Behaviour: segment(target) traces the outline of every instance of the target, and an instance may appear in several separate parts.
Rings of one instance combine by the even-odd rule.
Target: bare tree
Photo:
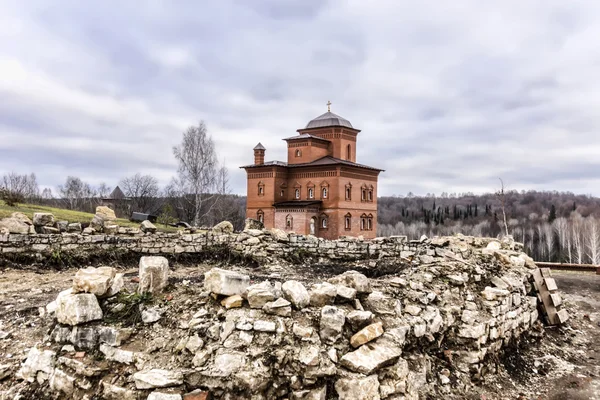
[[[50,200],[54,198],[52,191],[50,188],[44,188],[41,195],[42,199],[46,200]]]
[[[110,190],[106,183],[103,182],[99,184],[99,185],[96,189],[96,194],[100,199],[108,197],[109,193],[110,195]]]
[[[587,254],[589,258],[591,263],[596,265],[600,264],[600,223],[592,216],[586,217],[586,244]]]
[[[570,244],[567,242],[567,238],[569,231],[568,221],[565,217],[561,217],[556,219],[552,223],[553,227],[557,234],[558,240],[558,245],[557,245],[559,256],[559,261],[563,261],[562,258],[564,257],[565,251]]]
[[[501,207],[505,229],[506,236],[509,236],[508,226],[507,222],[506,211],[506,197],[504,185],[503,181],[500,177],[499,179],[501,183],[501,187],[500,189],[496,194],[496,196],[499,200],[501,204]]]
[[[194,225],[198,226],[206,215],[208,215],[215,204],[214,198],[216,194],[218,178],[218,164],[215,147],[212,137],[207,132],[207,128],[202,120],[198,126],[191,126],[183,134],[182,144],[173,148],[173,153],[178,163],[178,176],[173,181],[171,186],[179,193],[180,207],[187,209],[186,213]]]
[[[83,182],[79,177],[68,176],[64,185],[58,186],[58,191],[61,197],[69,209],[76,209],[80,210],[90,203],[91,199],[95,197],[95,193],[90,184]]]
[[[585,242],[583,237],[584,233],[584,224],[583,219],[580,214],[574,212],[572,216],[572,233],[573,247],[575,255],[575,259],[576,263],[580,264],[584,264],[585,250]]]
[[[133,203],[133,211],[154,212],[156,207],[157,199],[159,195],[159,191],[158,180],[154,177],[150,175],[141,175],[139,172],[134,175],[129,177],[123,178],[119,184],[126,196],[131,199]]]
[[[14,172],[9,173],[4,175],[0,183],[0,187],[9,193],[25,200],[30,200],[39,196],[39,188],[37,182],[36,175],[32,173],[28,175],[24,174],[22,175]]]

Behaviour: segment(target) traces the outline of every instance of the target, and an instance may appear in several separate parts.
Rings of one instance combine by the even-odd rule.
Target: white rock
[[[177,386],[183,384],[183,374],[179,371],[172,371],[160,369],[152,369],[152,370],[136,372],[133,376],[137,390],[138,389],[147,389]]]
[[[218,268],[214,268],[205,273],[204,288],[212,293],[228,296],[239,294],[240,296],[249,287],[250,280],[249,276]]]
[[[285,298],[289,301],[298,309],[302,309],[310,304],[310,296],[303,284],[297,281],[292,280],[290,281],[286,281],[282,286],[282,290]]]
[[[78,270],[73,280],[73,293],[91,293],[99,297],[107,294],[111,286],[113,280],[116,274],[115,268],[109,267],[101,267],[97,268],[91,267]]]
[[[39,371],[43,372],[49,376],[54,369],[55,364],[56,352],[48,350],[41,351],[35,347],[32,347],[29,352],[26,360],[22,365],[20,369],[17,373],[17,377],[21,378],[29,382],[34,382]]]
[[[370,280],[364,275],[356,271],[347,271],[342,274],[329,279],[329,282],[336,285],[342,285],[350,287],[356,289],[358,293],[371,293]]]
[[[381,345],[376,342],[372,343],[368,343],[360,347],[356,350],[348,353],[343,356],[340,361],[341,364],[352,371],[362,373],[368,375],[382,367],[391,363],[399,358],[401,354],[401,350],[394,346]]]
[[[310,305],[316,307],[321,307],[326,305],[330,305],[334,303],[337,293],[336,286],[326,282],[313,285],[310,292]]]
[[[148,324],[156,322],[162,317],[162,310],[157,307],[153,307],[142,311],[141,315],[143,323]]]
[[[168,393],[156,392],[152,392],[147,398],[147,400],[182,400],[182,396],[179,394]]]
[[[267,314],[276,315],[280,316],[287,317],[291,316],[291,303],[283,298],[280,298],[275,301],[267,303],[262,307],[263,311]]]
[[[500,250],[501,248],[501,243],[497,241],[490,241],[486,247],[487,249],[492,250]]]
[[[30,230],[30,225],[16,218],[5,218],[0,220],[0,232],[4,229],[8,231],[8,233],[15,234],[28,234]]]
[[[319,365],[320,358],[319,357],[320,350],[319,346],[313,345],[309,345],[307,346],[302,346],[299,352],[298,359],[300,362],[308,366],[314,366]]]
[[[357,290],[343,285],[336,285],[336,294],[338,298],[342,301],[350,301],[355,299],[357,294]]]
[[[59,323],[70,325],[76,325],[96,320],[101,320],[103,317],[103,313],[101,308],[95,295],[87,293],[76,294],[61,292],[57,298],[56,303],[56,317]]]
[[[380,386],[377,375],[373,375],[363,378],[355,377],[343,378],[336,381],[335,385],[335,389],[339,397],[339,400],[380,400],[379,388]]]
[[[276,330],[276,326],[275,322],[258,320],[254,322],[253,328],[255,331],[264,332],[275,332]]]
[[[246,361],[245,354],[237,352],[233,352],[231,353],[223,353],[216,356],[211,370],[208,374],[209,376],[222,377],[227,377],[237,372],[245,365]]]
[[[104,399],[109,400],[137,400],[137,392],[134,390],[130,390],[122,387],[116,386],[104,381],[102,381],[103,390],[102,394]]]
[[[157,227],[148,220],[144,220],[140,225],[140,230],[145,233],[147,232],[150,233],[154,233],[157,231]]]
[[[46,226],[50,227],[54,225],[54,218],[53,214],[49,213],[34,213],[33,218],[33,225],[39,227]]]
[[[356,330],[361,328],[368,324],[373,318],[373,313],[369,311],[362,311],[356,310],[351,312],[347,314],[346,318],[350,324],[353,330]]]
[[[245,297],[246,297],[251,308],[263,308],[264,305],[276,299],[275,291],[269,281],[265,281],[258,284],[252,285],[247,288],[245,292]]]
[[[377,314],[384,315],[401,316],[401,304],[399,300],[388,296],[378,291],[374,291],[368,295],[365,304],[370,310]]]
[[[234,228],[231,222],[227,221],[223,221],[215,225],[212,229],[214,233],[217,233],[228,234],[233,233],[234,229]]]
[[[169,266],[168,261],[165,257],[159,256],[145,256],[140,258],[139,267],[139,279],[140,279],[138,292],[143,293],[147,293],[145,292],[155,293],[159,292],[167,286],[168,282],[168,278]]]
[[[114,361],[128,365],[134,363],[136,360],[136,353],[133,352],[112,347],[105,344],[101,344],[99,349],[105,356],[107,360]]]
[[[53,372],[50,378],[49,383],[50,388],[54,391],[64,393],[68,396],[72,395],[74,390],[75,378],[67,374],[63,371],[57,368]]]
[[[345,321],[345,312],[337,307],[331,306],[326,306],[321,309],[320,328],[320,335],[321,339],[327,342],[332,343],[336,342],[340,338]]]
[[[97,206],[95,215],[99,217],[104,221],[112,221],[116,220],[116,216],[114,211],[108,207],[104,206]]]

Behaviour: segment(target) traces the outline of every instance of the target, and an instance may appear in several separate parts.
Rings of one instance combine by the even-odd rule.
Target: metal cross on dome
[[[328,106],[328,112],[330,112],[330,107],[332,103],[330,102],[332,101],[328,101],[326,105]]]

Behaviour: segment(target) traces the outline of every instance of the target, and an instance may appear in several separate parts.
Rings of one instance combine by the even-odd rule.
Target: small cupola
[[[254,164],[257,165],[262,165],[264,164],[265,154],[266,148],[259,142],[254,148]]]

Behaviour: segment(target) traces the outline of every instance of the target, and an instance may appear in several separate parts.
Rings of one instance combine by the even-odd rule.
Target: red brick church
[[[297,130],[297,135],[284,139],[288,147],[287,161],[265,161],[265,147],[259,143],[254,149],[254,164],[241,167],[247,171],[247,217],[259,220],[268,228],[277,228],[301,234],[310,234],[328,239],[335,239],[341,236],[362,236],[366,238],[375,238],[377,228],[377,182],[379,173],[383,170],[356,163],[358,130],[347,120],[331,112],[328,103],[328,111],[308,122],[305,128]]]

